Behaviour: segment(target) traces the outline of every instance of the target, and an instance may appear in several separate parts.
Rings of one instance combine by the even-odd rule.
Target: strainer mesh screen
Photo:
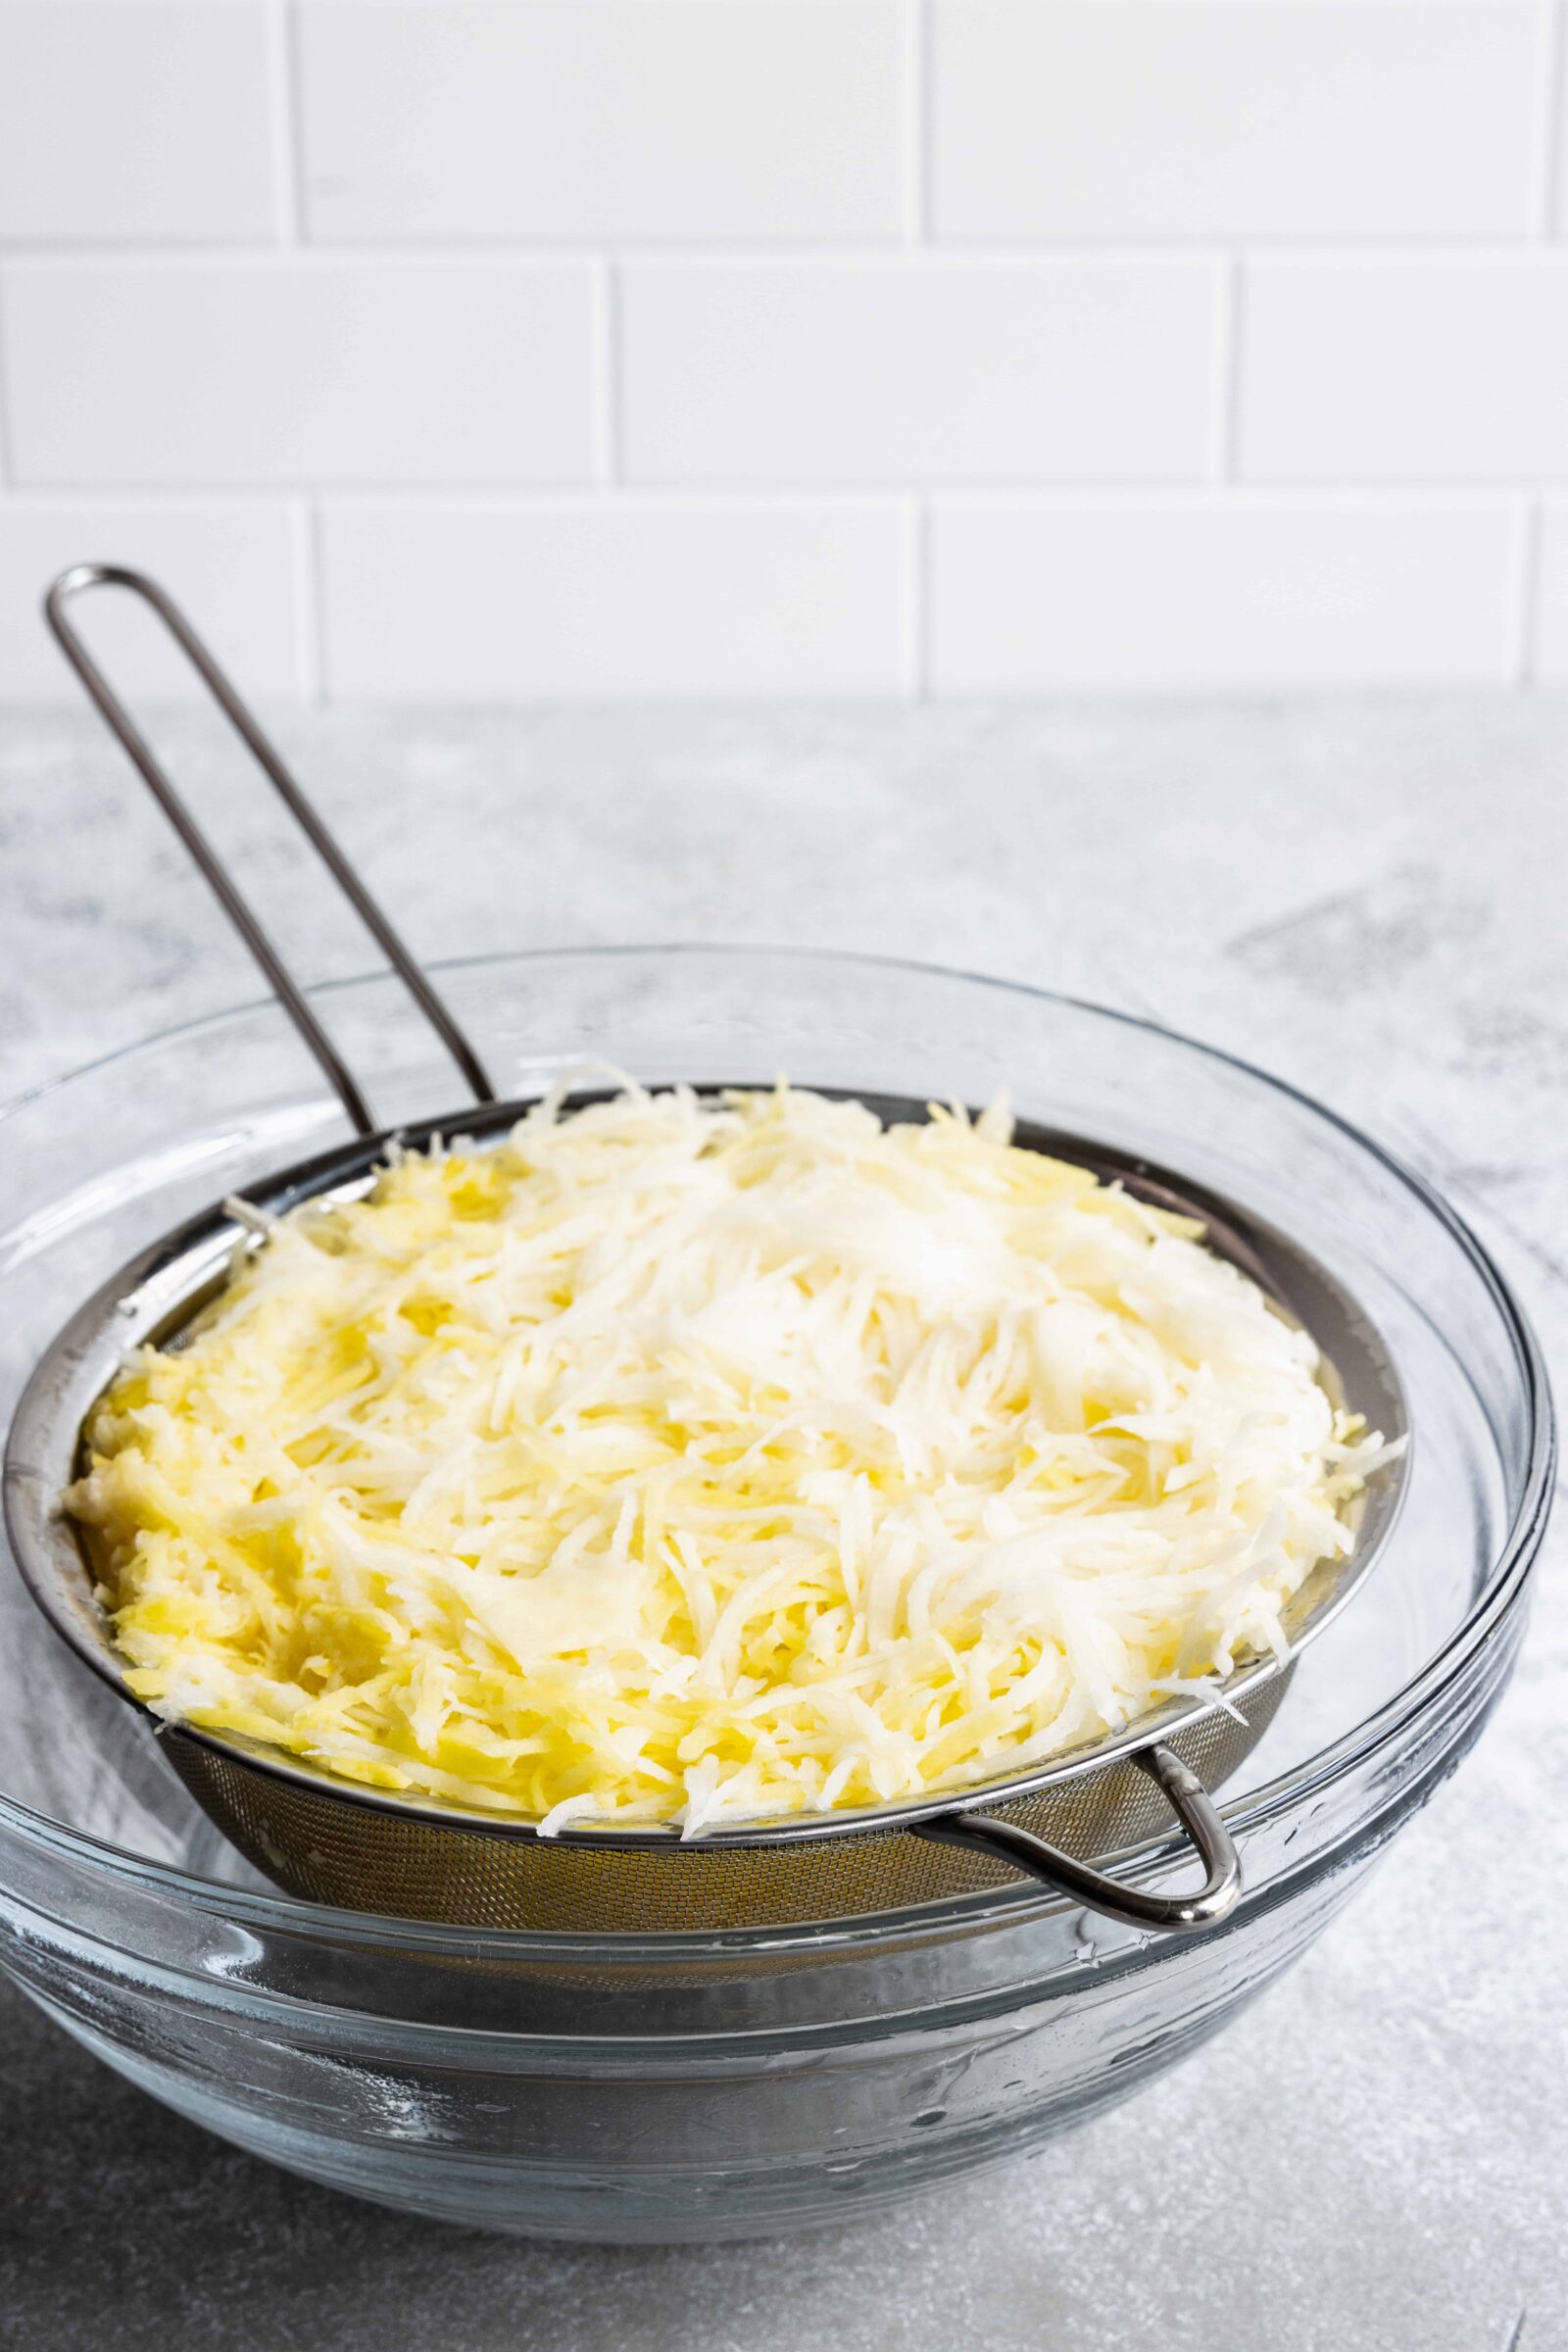
[[[290,1893],[337,1907],[485,1929],[642,1934],[794,1926],[872,1915],[1004,1886],[1027,1876],[1001,1858],[935,1842],[908,1830],[875,1828],[817,1838],[723,1846],[660,1842],[637,1848],[490,1834],[354,1803],[272,1775],[176,1733],[166,1737],[163,1750],[198,1801],[244,1855]],[[1163,1796],[1136,1764],[1117,1762],[1026,1798],[977,1809],[1015,1823],[1084,1861],[1102,1858],[1169,1829],[1173,1819]],[[1246,1724],[1219,1710],[1165,1742],[1212,1788],[1234,1771],[1271,1720],[1288,1678],[1280,1676],[1248,1695]]]

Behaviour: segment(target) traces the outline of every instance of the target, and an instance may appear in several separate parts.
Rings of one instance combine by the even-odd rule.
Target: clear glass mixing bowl
[[[1243,1065],[1139,1022],[1035,992],[906,964],[764,950],[561,952],[447,966],[442,986],[506,1091],[525,1094],[583,1056],[607,1057],[646,1079],[796,1081],[981,1102],[1006,1082],[1021,1113],[1148,1154],[1293,1233],[1361,1298],[1396,1353],[1416,1434],[1408,1499],[1390,1550],[1362,1596],[1301,1662],[1280,1714],[1224,1795],[1248,1888],[1223,1926],[1191,1938],[1144,1939],[1028,1886],[842,1927],[663,1938],[482,1934],[323,1910],[280,1895],[226,1847],[166,1767],[144,1723],[81,1670],[35,1614],[14,1573],[0,1573],[0,1962],[56,2020],[114,2068],[213,2131],[311,2177],[419,2213],[531,2233],[629,2241],[742,2235],[833,2220],[1030,2147],[1170,2066],[1299,1953],[1474,1740],[1512,1669],[1550,1490],[1552,1420],[1531,1333],[1474,1238],[1419,1181],[1332,1115]],[[264,1004],[168,1035],[19,1101],[0,1118],[0,1407],[75,1302],[142,1244],[206,1202],[333,1141],[342,1116],[275,1006]],[[441,1108],[453,1081],[383,977],[321,991],[322,1010],[389,1121]],[[1153,1877],[1181,1867],[1176,1843],[1143,1848],[1123,1866]]]

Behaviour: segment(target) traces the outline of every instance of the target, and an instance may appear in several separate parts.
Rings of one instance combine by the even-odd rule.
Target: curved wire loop
[[[165,590],[139,571],[113,564],[89,564],[73,566],[56,579],[43,600],[47,622],[95,705],[151,790],[338,1097],[356,1131],[368,1137],[378,1129],[366,1096],[319,1022],[269,935],[66,613],[67,601],[101,585],[129,591],[149,607],[173,638],[387,957],[416,1004],[450,1054],[479,1103],[494,1102],[496,1093],[474,1049],[317,812],[224,672]]]
[[[1203,1784],[1167,1746],[1157,1744],[1129,1758],[1157,1783],[1206,1868],[1205,1885],[1191,1895],[1152,1895],[1111,1878],[1013,1823],[977,1813],[961,1812],[919,1825],[917,1835],[1001,1855],[1051,1886],[1100,1914],[1129,1925],[1169,1933],[1206,1929],[1230,1911],[1242,1890],[1241,1866],[1235,1844]]]

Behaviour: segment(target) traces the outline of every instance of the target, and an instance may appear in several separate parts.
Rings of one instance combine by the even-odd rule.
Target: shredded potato
[[[87,1531],[131,1687],[165,1718],[270,1741],[366,1784],[444,1795],[541,1821],[707,1824],[892,1800],[1016,1770],[1134,1719],[1161,1694],[1200,1687],[1246,1654],[1284,1650],[1280,1609],[1318,1560],[1350,1548],[1342,1508],[1386,1450],[1314,1379],[1315,1348],[1183,1221],[1013,1143],[1005,1105],[884,1130],[868,1109],[786,1088],[704,1101],[626,1085],[614,1100],[564,1112],[564,1082],[498,1146],[397,1155],[363,1201],[298,1208],[237,1257],[230,1285],[182,1347],[137,1354],[90,1421],[90,1469],[66,1499]]]

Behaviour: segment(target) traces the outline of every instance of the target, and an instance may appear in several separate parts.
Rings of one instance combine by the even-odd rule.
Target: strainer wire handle
[[[74,565],[54,581],[43,602],[47,622],[100,712],[154,794],[362,1136],[375,1134],[378,1126],[361,1087],[324,1031],[271,940],[65,612],[68,600],[93,587],[108,586],[128,590],[152,609],[180,648],[378,944],[480,1102],[494,1102],[496,1093],[473,1048],[327,829],[228,678],[166,591],[143,573],[111,564]]]
[[[971,1812],[950,1815],[921,1826],[924,1836],[1003,1855],[1051,1886],[1099,1913],[1129,1925],[1164,1932],[1192,1931],[1212,1925],[1232,1908],[1241,1890],[1241,1867],[1236,1847],[1203,1783],[1168,1747],[1158,1744],[1131,1758],[1158,1784],[1206,1867],[1207,1878],[1200,1891],[1183,1896],[1147,1894],[1083,1863],[1014,1823]]]

